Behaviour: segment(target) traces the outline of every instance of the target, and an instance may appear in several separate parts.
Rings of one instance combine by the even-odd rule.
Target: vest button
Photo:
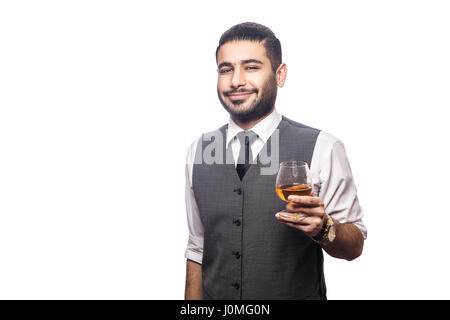
[[[241,188],[237,188],[237,189],[232,190],[237,193],[239,195],[243,194],[242,193],[242,189]]]
[[[236,282],[232,284],[232,288],[233,286],[237,291],[240,287],[239,283]]]
[[[233,222],[236,226],[240,226],[241,224],[241,223],[240,219],[237,219],[233,220]]]
[[[237,251],[233,251],[232,254],[237,258],[235,259],[240,259],[241,256],[239,252]]]

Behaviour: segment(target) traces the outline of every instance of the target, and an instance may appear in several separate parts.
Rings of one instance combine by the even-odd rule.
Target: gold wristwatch
[[[336,228],[334,223],[332,219],[329,215],[326,215],[327,222],[324,224],[324,228],[320,234],[312,238],[312,239],[318,243],[323,246],[325,246],[330,243],[333,242],[336,236]]]

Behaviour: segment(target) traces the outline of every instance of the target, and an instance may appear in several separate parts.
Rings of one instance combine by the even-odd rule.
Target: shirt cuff
[[[190,235],[188,239],[188,244],[185,253],[185,258],[196,262],[200,264],[202,263],[203,253],[203,237],[199,237],[191,235]]]
[[[191,260],[200,264],[202,264],[202,260],[203,254],[192,250],[193,249],[187,249],[185,252],[185,258]]]

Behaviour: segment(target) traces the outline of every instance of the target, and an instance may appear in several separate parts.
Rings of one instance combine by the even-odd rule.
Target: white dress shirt
[[[364,240],[367,236],[367,230],[363,222],[363,211],[358,202],[357,193],[343,143],[329,133],[321,131],[318,135],[311,162],[310,175],[315,193],[324,201],[325,212],[340,223],[352,223],[361,230]],[[186,258],[201,264],[203,253],[203,228],[198,207],[195,200],[192,182],[193,167],[198,140],[195,140],[188,149],[186,163],[186,184],[185,195],[189,235],[188,244],[185,253]],[[251,130],[256,133],[258,137],[250,146],[254,160],[269,138],[282,120],[282,116],[275,109],[272,113],[254,126]],[[232,148],[235,166],[239,155],[240,143],[236,136],[238,132],[243,131],[230,117],[225,145]]]

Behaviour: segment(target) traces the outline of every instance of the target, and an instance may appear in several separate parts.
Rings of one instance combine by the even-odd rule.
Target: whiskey
[[[312,193],[312,186],[308,184],[299,184],[295,185],[277,185],[276,188],[276,192],[279,198],[284,201],[289,202],[291,201],[287,200],[287,199],[290,195],[303,196],[310,196]]]

